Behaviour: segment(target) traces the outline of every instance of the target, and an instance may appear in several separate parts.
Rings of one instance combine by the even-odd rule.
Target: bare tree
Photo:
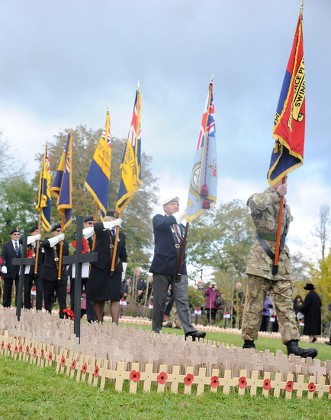
[[[329,205],[325,204],[323,204],[320,208],[319,217],[319,221],[315,231],[315,235],[319,239],[321,246],[321,250],[322,260],[326,259],[325,258],[325,254],[327,250],[327,245],[330,235],[330,209]]]
[[[13,151],[10,145],[8,140],[3,139],[2,133],[0,131],[0,151],[1,149],[0,158],[0,179],[9,178],[13,176],[22,176],[23,172],[23,165],[16,160],[15,151]]]

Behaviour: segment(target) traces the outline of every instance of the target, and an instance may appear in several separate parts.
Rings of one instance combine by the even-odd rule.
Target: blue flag
[[[105,127],[100,138],[91,163],[85,182],[85,186],[93,197],[100,211],[100,217],[102,221],[106,214],[108,206],[111,165],[111,146],[110,123],[110,115],[107,110]]]

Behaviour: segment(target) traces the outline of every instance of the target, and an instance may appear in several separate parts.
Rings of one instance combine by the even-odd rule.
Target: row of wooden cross
[[[91,252],[83,254],[82,250],[83,228],[83,216],[77,216],[76,239],[76,253],[73,255],[63,257],[62,262],[64,266],[75,264],[75,268],[76,268],[74,304],[75,311],[74,322],[74,332],[80,342],[80,325],[81,317],[78,315],[81,311],[81,294],[82,272],[82,263],[97,261],[98,257],[98,252]],[[22,248],[23,250],[21,258],[14,258],[11,263],[20,267],[18,290],[17,305],[16,312],[17,320],[20,321],[22,304],[22,296],[24,281],[25,266],[30,266],[35,264],[35,258],[26,258],[27,248],[27,240],[28,232],[26,229],[23,235]]]

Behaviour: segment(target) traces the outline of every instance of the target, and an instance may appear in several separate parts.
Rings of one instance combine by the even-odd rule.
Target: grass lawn
[[[242,398],[235,391],[229,395],[223,395],[220,389],[217,393],[205,392],[202,396],[178,394],[172,394],[168,391],[162,394],[158,394],[155,389],[145,394],[140,387],[137,394],[130,394],[125,391],[121,393],[115,392],[113,384],[107,383],[105,391],[101,391],[97,388],[84,383],[79,383],[63,374],[56,374],[55,368],[41,368],[33,364],[16,361],[9,357],[0,356],[0,419],[23,419],[27,418],[40,419],[181,419],[206,419],[211,418],[222,419],[226,418],[237,419],[291,419],[295,420],[304,419],[331,419],[331,401],[326,397],[320,400],[294,397],[290,400],[279,398],[246,395]],[[224,333],[208,333],[208,339],[240,346],[242,342],[240,335]],[[258,351],[267,348],[274,352],[278,348],[285,350],[279,339],[269,338],[260,338],[257,342]],[[331,348],[323,344],[317,344],[321,360],[331,359]],[[181,330],[167,328],[166,332],[182,334]],[[150,329],[150,327],[139,325],[139,328]],[[306,348],[309,343],[301,343]]]
[[[223,332],[207,332],[206,339],[236,346],[237,347],[242,347],[243,341],[240,334],[229,333]],[[263,351],[269,349],[273,354],[278,349],[282,350],[287,355],[287,350],[285,345],[282,342],[280,338],[263,337],[259,337],[255,344],[258,351]],[[314,347],[318,350],[318,354],[317,359],[325,361],[326,360],[331,360],[331,346],[325,345],[323,341],[323,343],[311,343],[300,341],[299,345],[303,348],[307,348]],[[174,334],[178,334],[182,335],[183,333],[182,329],[163,328],[163,333]],[[138,328],[149,330],[152,328],[148,325],[143,325],[134,325]],[[127,324],[127,325],[134,326],[133,324]],[[325,341],[329,340],[326,337]],[[119,325],[126,325],[122,323]]]

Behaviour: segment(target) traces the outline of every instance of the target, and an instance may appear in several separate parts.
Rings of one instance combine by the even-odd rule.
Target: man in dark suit
[[[153,274],[153,304],[152,327],[153,332],[160,333],[162,329],[162,325],[165,309],[168,290],[171,284],[179,319],[185,332],[185,337],[191,336],[194,341],[197,338],[204,338],[207,333],[197,331],[191,323],[191,313],[188,300],[188,279],[185,261],[183,262],[180,273],[178,273],[178,262],[184,230],[184,226],[180,223],[184,218],[184,213],[179,211],[179,198],[173,196],[163,200],[164,215],[158,214],[153,217],[154,245],[155,243],[154,255],[150,270]]]
[[[10,232],[10,240],[4,243],[1,254],[2,262],[2,277],[4,278],[3,297],[3,303],[2,303],[4,307],[11,307],[12,290],[13,284],[15,280],[15,288],[16,292],[15,297],[15,307],[17,304],[17,295],[19,275],[19,266],[15,266],[11,263],[13,258],[21,258],[22,254],[21,249],[19,242],[20,233],[18,228],[13,228]]]
[[[62,241],[62,256],[69,255],[69,248],[68,244],[64,239],[65,236],[62,232],[61,224],[57,224],[52,227],[51,232],[53,233],[53,237],[44,240],[41,245],[41,250],[44,255],[44,262],[41,270],[40,277],[42,280],[42,284],[44,296],[44,305],[46,310],[51,313],[54,300],[54,293],[56,292],[57,299],[59,306],[59,317],[64,319],[64,310],[66,307],[67,271],[67,266],[61,265],[60,270],[60,279],[58,279],[60,259],[60,247]]]
[[[35,265],[31,265],[29,272],[24,275],[24,308],[28,309],[32,309],[31,295],[31,291],[33,283],[35,284],[36,292],[36,309],[41,311],[42,307],[42,302],[43,298],[42,293],[42,282],[40,278],[40,273],[42,265],[42,255],[38,252],[37,270],[35,270]],[[40,234],[39,227],[35,224],[29,231],[30,234],[27,239],[27,257],[35,258],[36,254],[37,246],[39,247]]]
[[[83,263],[82,282],[82,290],[85,294],[86,304],[86,314],[88,322],[93,322],[97,320],[94,307],[94,301],[86,298],[86,294],[88,282],[89,270],[89,263]],[[83,238],[83,246],[82,253],[92,252],[93,242],[93,237],[86,238],[88,239]],[[71,310],[75,311],[74,310],[75,284],[75,279],[71,275],[70,284],[70,294]],[[94,224],[94,217],[95,216],[92,215],[84,217],[83,222],[83,229],[89,228],[89,227],[93,228]],[[84,310],[82,307],[81,312],[81,316],[85,315],[84,314]]]
[[[107,211],[104,222],[95,223],[94,228],[88,228],[83,231],[84,237],[87,238],[91,233],[95,233],[96,239],[94,251],[98,253],[98,260],[91,263],[91,271],[87,288],[87,299],[95,301],[95,310],[98,322],[103,322],[105,301],[111,300],[110,309],[113,324],[114,323],[118,324],[120,308],[122,273],[125,269],[127,258],[124,233],[120,231],[116,242],[116,226],[120,227],[122,220],[118,218],[117,212],[113,211]],[[111,267],[113,255],[115,251],[115,242],[116,244],[116,250],[114,271],[111,273]]]

